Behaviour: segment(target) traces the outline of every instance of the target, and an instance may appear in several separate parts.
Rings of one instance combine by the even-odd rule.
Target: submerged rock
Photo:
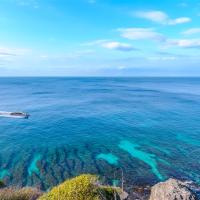
[[[189,185],[185,182],[183,182],[172,178],[164,182],[161,182],[155,185],[151,188],[151,192],[150,199],[148,200],[198,200],[198,198]]]
[[[135,185],[133,186],[129,186],[125,188],[128,193],[129,194],[127,199],[130,200],[149,200],[150,192],[151,187],[148,185]]]
[[[5,186],[4,182],[0,180],[0,189],[5,187]]]

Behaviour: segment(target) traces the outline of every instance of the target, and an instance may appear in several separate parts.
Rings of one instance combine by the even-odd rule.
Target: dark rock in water
[[[3,181],[0,180],[0,189],[5,187],[6,186]]]
[[[159,183],[155,185],[151,188],[151,192],[150,199],[148,200],[197,200],[199,199],[196,194],[194,190],[193,190],[188,182],[184,182],[174,179],[170,179],[166,181]]]

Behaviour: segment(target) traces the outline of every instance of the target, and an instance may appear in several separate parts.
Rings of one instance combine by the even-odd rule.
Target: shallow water
[[[47,189],[61,182],[67,178],[83,173],[93,173],[101,175],[102,180],[111,184],[115,182],[120,184],[121,170],[123,170],[126,184],[134,183],[149,184],[171,177],[190,179],[200,184],[200,79],[196,78],[0,78],[0,110],[9,111],[22,111],[30,113],[31,117],[27,120],[0,117],[0,179],[11,185],[32,185]]]

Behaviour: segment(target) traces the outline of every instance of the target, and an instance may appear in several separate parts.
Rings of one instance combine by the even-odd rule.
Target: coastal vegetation
[[[122,194],[122,190],[121,189],[117,187],[107,186],[102,185],[99,180],[99,177],[95,175],[87,174],[83,174],[81,175],[76,177],[65,181],[65,182],[57,186],[52,188],[49,192],[43,193],[37,189],[35,188],[31,188],[27,187],[19,189],[15,188],[7,188],[7,187],[0,189],[0,200],[55,200],[119,200],[120,198],[120,194]],[[3,186],[3,182],[0,182],[2,184]]]
[[[160,182],[155,185],[149,190],[149,194],[144,196],[139,196],[133,189],[133,184],[129,193],[124,192],[122,188],[105,185],[107,186],[101,184],[98,176],[89,174],[83,174],[74,178],[67,180],[59,185],[54,187],[50,190],[46,192],[41,192],[38,188],[26,187],[19,189],[10,187],[6,187],[0,180],[1,185],[0,192],[0,200],[136,200],[134,199],[143,200],[199,200],[200,188],[192,182],[185,181],[185,182],[174,179],[170,179],[164,182]]]
[[[10,187],[12,188],[7,187],[9,188],[4,188],[0,189],[0,200],[34,200],[38,199],[39,195],[40,197],[42,193],[39,189],[30,187],[18,188],[14,188]]]
[[[115,200],[116,198],[117,200],[118,192],[122,191],[119,189],[121,188],[114,188],[110,186],[102,186],[99,182],[98,176],[88,174],[84,174],[79,176],[72,179],[68,180],[56,187],[55,187],[49,192],[40,197],[39,200],[58,200],[56,199],[63,200],[92,200],[101,200],[103,199],[110,200],[114,199],[114,196],[116,196]]]

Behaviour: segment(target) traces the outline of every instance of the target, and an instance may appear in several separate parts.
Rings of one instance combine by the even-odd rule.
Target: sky
[[[200,0],[89,0],[0,0],[0,76],[200,76]]]

